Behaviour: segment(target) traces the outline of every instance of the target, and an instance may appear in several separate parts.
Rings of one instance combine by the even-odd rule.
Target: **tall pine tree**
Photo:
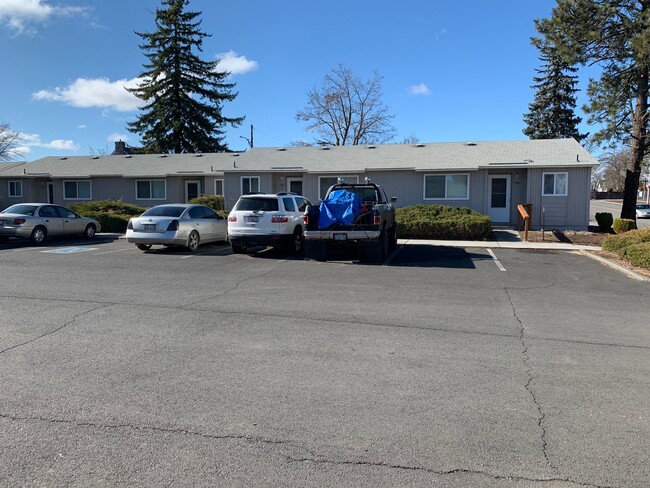
[[[532,139],[575,138],[579,143],[589,135],[581,134],[577,128],[582,119],[575,114],[578,77],[575,73],[579,70],[575,67],[564,62],[554,49],[546,45],[539,45],[542,68],[536,70],[539,76],[533,77],[534,84],[530,87],[537,90],[534,97],[534,101],[529,105],[529,112],[524,115],[525,126],[523,133]]]
[[[222,115],[222,102],[234,100],[238,93],[231,92],[236,84],[224,82],[230,73],[218,70],[218,60],[211,62],[204,61],[194,54],[194,50],[202,51],[203,39],[211,36],[200,29],[201,21],[197,19],[202,13],[184,11],[190,0],[162,0],[162,7],[156,10],[156,30],[152,33],[135,33],[145,41],[140,46],[149,62],[143,65],[144,70],[139,76],[143,81],[138,87],[128,90],[146,103],[136,121],[128,123],[128,130],[141,136],[141,142],[147,152],[166,153],[199,152],[215,152],[228,150],[224,140],[224,127],[227,123],[236,128],[245,118],[229,118]]]

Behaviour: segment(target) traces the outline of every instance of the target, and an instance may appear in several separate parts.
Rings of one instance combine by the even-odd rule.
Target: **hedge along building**
[[[241,194],[253,192],[276,192],[291,191],[302,194],[314,202],[323,197],[328,187],[340,178],[350,182],[362,181],[367,177],[384,187],[388,195],[398,197],[397,205],[434,204],[468,207],[489,216],[496,225],[517,225],[517,203],[532,204],[533,227],[586,230],[589,222],[589,206],[592,168],[599,162],[574,139],[542,140],[400,144],[352,146],[254,148],[246,152],[199,154],[137,155],[119,154],[106,156],[48,157],[32,162],[0,165],[0,206],[26,201],[46,201],[68,205],[81,201],[116,199],[146,207],[164,203],[185,202],[196,196],[223,194],[226,208],[231,209]]]

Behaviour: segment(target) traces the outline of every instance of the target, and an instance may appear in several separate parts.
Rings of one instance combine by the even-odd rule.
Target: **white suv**
[[[270,246],[287,249],[295,253],[302,253],[303,243],[303,216],[305,209],[310,203],[305,197],[292,193],[278,193],[276,194],[250,194],[241,196],[228,217],[228,236],[233,253],[246,253],[248,248],[262,246]]]

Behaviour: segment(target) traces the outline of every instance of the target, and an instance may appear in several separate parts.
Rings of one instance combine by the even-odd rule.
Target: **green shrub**
[[[612,228],[613,222],[613,217],[611,213],[605,212],[601,212],[594,214],[599,227],[602,231],[607,232]]]
[[[102,228],[102,232],[119,233],[125,233],[128,222],[131,216],[109,212],[102,212],[91,211],[83,213],[84,216],[96,219],[100,222]]]
[[[613,228],[616,234],[621,234],[636,229],[636,225],[635,221],[631,219],[626,219],[618,218],[614,220]]]
[[[483,240],[489,237],[491,230],[491,220],[487,217],[467,208],[459,207],[447,207],[439,205],[427,205],[420,204],[413,206],[403,207],[396,210],[396,220],[398,224],[400,238],[444,239],[469,240]]]
[[[613,252],[617,252],[622,255],[624,254],[623,250],[627,247],[640,243],[646,242],[650,242],[650,228],[643,228],[645,229],[634,230],[618,235],[610,235],[606,237],[603,243],[603,250]]]
[[[623,257],[634,266],[642,267],[650,270],[650,242],[641,242],[643,243],[634,244],[624,248]]]
[[[204,205],[209,207],[216,211],[222,211],[225,209],[224,200],[224,196],[220,195],[207,195],[205,196],[198,197],[189,201],[189,203],[196,204]]]
[[[71,205],[70,208],[75,212],[86,217],[89,212],[109,213],[133,216],[139,215],[145,211],[145,209],[132,204],[128,204],[118,200],[110,200],[108,201],[95,201],[79,203]]]

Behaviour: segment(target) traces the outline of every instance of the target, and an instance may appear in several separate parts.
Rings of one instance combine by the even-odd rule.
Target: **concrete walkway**
[[[476,248],[498,248],[521,249],[555,250],[578,251],[599,251],[602,247],[595,246],[581,245],[553,242],[524,242],[519,236],[517,230],[503,229],[494,229],[493,232],[497,240],[489,241],[465,241],[443,240],[407,239],[400,239],[399,244],[418,244],[438,246]]]

